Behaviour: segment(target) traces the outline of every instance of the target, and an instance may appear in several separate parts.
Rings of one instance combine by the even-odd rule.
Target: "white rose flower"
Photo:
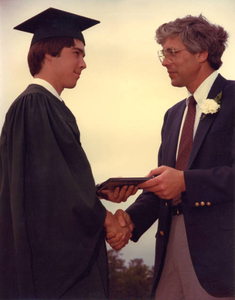
[[[202,111],[202,115],[200,119],[201,120],[203,120],[207,114],[213,114],[217,112],[220,108],[220,100],[222,96],[222,91],[213,99],[208,99],[204,100],[201,104],[199,104]]]
[[[207,99],[200,105],[201,107],[202,113],[205,114],[213,114],[215,113],[219,110],[220,106],[217,102],[214,101],[216,100],[211,99]]]

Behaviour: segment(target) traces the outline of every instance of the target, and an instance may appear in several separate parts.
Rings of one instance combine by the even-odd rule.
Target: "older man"
[[[173,86],[178,87],[186,87],[188,95],[186,99],[178,103],[168,110],[165,116],[162,131],[162,141],[159,153],[159,167],[151,171],[147,176],[156,176],[139,186],[145,190],[127,210],[135,227],[132,240],[136,241],[155,221],[159,220],[157,233],[155,271],[154,278],[153,295],[158,300],[178,300],[182,299],[193,300],[234,299],[235,293],[234,258],[234,201],[235,127],[235,82],[227,80],[220,75],[217,71],[222,64],[221,57],[224,51],[228,36],[227,32],[220,26],[213,25],[201,15],[197,17],[189,16],[161,25],[156,32],[156,39],[163,49],[159,51],[159,58],[162,64],[167,70]],[[117,216],[122,219],[122,211],[118,211]],[[109,243],[116,241],[111,239]]]

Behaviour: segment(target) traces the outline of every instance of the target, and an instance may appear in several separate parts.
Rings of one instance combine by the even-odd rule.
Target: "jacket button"
[[[195,204],[196,208],[197,207],[200,205],[197,201]]]
[[[168,207],[168,203],[166,202],[165,201],[165,206]]]
[[[162,231],[159,232],[161,236],[164,236],[164,232]]]
[[[212,204],[209,202],[207,202],[206,205],[209,206]]]
[[[205,206],[205,202],[202,201],[200,204],[201,206]]]

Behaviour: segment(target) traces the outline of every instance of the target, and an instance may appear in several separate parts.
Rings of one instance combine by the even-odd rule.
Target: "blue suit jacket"
[[[213,85],[207,98],[214,99],[222,90],[221,107],[217,113],[206,115],[200,122],[194,140],[187,169],[184,173],[186,185],[186,192],[182,193],[182,199],[186,229],[190,252],[195,271],[202,286],[209,294],[218,297],[234,296],[235,292],[234,259],[235,261],[234,229],[235,225],[234,214],[235,191],[234,187],[235,179],[234,171],[235,159],[235,81],[229,81],[219,75]],[[133,233],[133,240],[136,241],[158,218],[159,222],[157,232],[155,269],[153,290],[154,294],[162,272],[168,240],[171,222],[171,202],[160,198],[152,193],[144,191],[138,198],[127,210],[136,227]],[[159,151],[158,164],[174,167],[179,132],[182,118],[185,107],[185,99],[167,111],[162,129],[162,143]]]

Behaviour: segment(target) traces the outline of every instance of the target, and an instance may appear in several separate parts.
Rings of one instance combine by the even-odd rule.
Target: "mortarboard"
[[[53,37],[70,37],[78,39],[82,41],[85,46],[85,41],[83,36],[82,31],[99,23],[99,21],[81,16],[60,10],[53,8],[49,8],[44,11],[24,22],[13,28],[22,31],[32,33],[34,34],[31,44],[31,46],[38,41],[46,38]]]

